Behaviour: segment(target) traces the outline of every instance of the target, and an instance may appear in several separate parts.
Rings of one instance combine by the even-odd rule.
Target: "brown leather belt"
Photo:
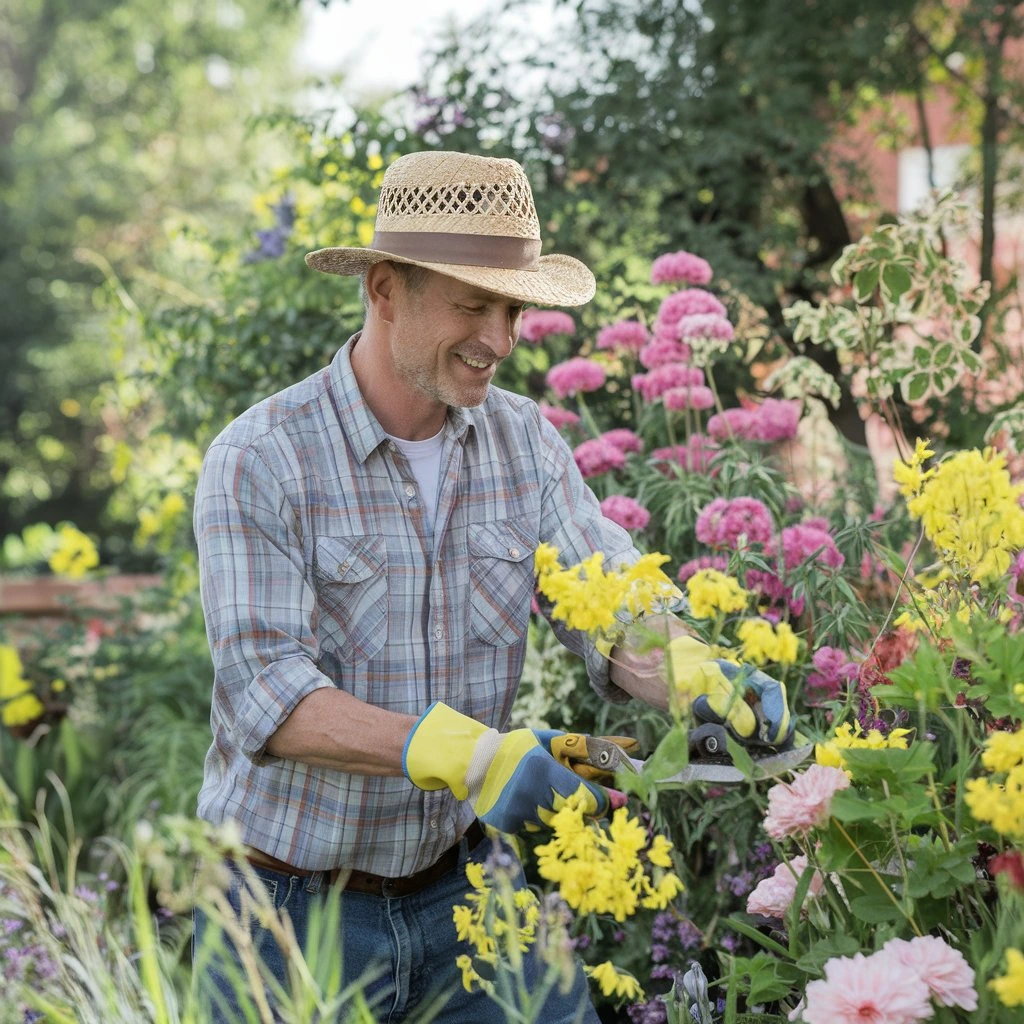
[[[454,868],[458,862],[459,843],[451,847],[433,864],[409,876],[389,877],[366,872],[337,868],[321,872],[295,867],[264,852],[250,848],[246,856],[247,861],[254,866],[300,877],[311,877],[319,873],[324,875],[324,884],[333,885],[348,874],[344,890],[391,898],[410,895],[421,890]],[[469,849],[473,850],[486,835],[479,821],[475,819],[465,833]]]

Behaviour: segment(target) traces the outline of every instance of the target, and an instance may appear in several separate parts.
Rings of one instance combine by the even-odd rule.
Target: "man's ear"
[[[372,265],[367,272],[365,288],[369,306],[375,317],[391,324],[394,319],[394,301],[397,288],[397,276],[391,264],[385,260]]]

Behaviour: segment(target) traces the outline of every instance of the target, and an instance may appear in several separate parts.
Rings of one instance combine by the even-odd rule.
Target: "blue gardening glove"
[[[749,746],[785,747],[792,740],[794,729],[789,713],[785,684],[750,666],[740,666],[726,660],[709,658],[710,648],[694,637],[682,636],[669,643],[666,659],[677,688],[692,695],[691,707],[697,720],[726,726],[737,740]]]
[[[439,702],[432,703],[409,732],[403,753],[403,772],[417,788],[430,791],[448,787],[459,800],[469,800],[479,820],[503,832],[512,833],[548,824],[553,813],[582,786],[586,797],[585,814],[602,817],[609,810],[609,797],[602,787],[584,780],[555,760],[530,728],[501,733]]]

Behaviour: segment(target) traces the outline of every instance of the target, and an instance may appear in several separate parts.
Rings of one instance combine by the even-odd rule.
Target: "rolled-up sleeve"
[[[194,528],[198,548],[201,600],[214,667],[212,722],[215,732],[226,729],[236,747],[257,766],[281,762],[264,751],[268,740],[306,695],[334,683],[317,668],[318,646],[313,627],[315,593],[307,580],[297,521],[285,491],[255,450],[217,441],[206,453],[200,473],[194,509]]]
[[[540,541],[556,546],[560,553],[560,563],[565,567],[578,563],[599,550],[603,553],[606,567],[618,569],[622,564],[633,564],[641,555],[626,530],[602,515],[597,498],[586,484],[564,439],[547,420],[539,416],[543,454],[544,493]],[[552,618],[546,602],[541,601],[540,606],[562,644],[584,659],[591,684],[599,695],[613,703],[626,703],[631,696],[609,680],[609,664],[586,633],[568,629],[565,624]]]

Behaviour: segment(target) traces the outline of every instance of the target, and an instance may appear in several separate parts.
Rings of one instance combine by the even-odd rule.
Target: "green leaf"
[[[904,396],[907,401],[920,401],[927,393],[931,383],[931,377],[927,374],[918,373],[906,377],[901,383],[901,390]]]
[[[645,764],[642,774],[655,782],[669,777],[677,773],[688,764],[689,747],[687,730],[678,724],[669,730]]]
[[[727,733],[726,737],[727,747],[734,766],[742,772],[747,779],[755,779],[755,765],[750,755],[744,746]]]
[[[853,280],[853,288],[855,300],[860,303],[865,303],[871,298],[878,284],[880,271],[879,264],[871,264],[857,272]]]
[[[783,958],[790,959],[790,953],[785,947],[770,937],[765,935],[750,923],[736,916],[731,916],[728,920],[730,927]]]
[[[894,903],[882,893],[873,892],[869,894],[854,897],[850,902],[851,909],[856,917],[866,923],[872,924],[903,919],[904,915],[898,905]]]
[[[848,957],[862,950],[860,940],[851,935],[839,932],[814,942],[810,947],[796,962],[796,966],[805,973],[817,976],[823,975],[823,964],[834,957]]]
[[[886,781],[892,786],[909,785],[915,783],[934,769],[935,746],[925,740],[911,745],[909,749],[890,748],[877,750],[871,749],[844,749],[843,754],[844,767],[851,772],[855,781],[860,782]]]
[[[830,812],[833,817],[842,822],[869,821],[876,821],[883,820],[888,817],[890,812],[886,805],[879,802],[875,799],[866,798],[851,790],[847,789],[835,793],[830,804]],[[848,751],[844,751],[844,756]]]
[[[882,295],[893,303],[897,303],[902,296],[911,289],[913,282],[911,275],[905,267],[897,263],[888,263],[883,268],[881,272]]]

